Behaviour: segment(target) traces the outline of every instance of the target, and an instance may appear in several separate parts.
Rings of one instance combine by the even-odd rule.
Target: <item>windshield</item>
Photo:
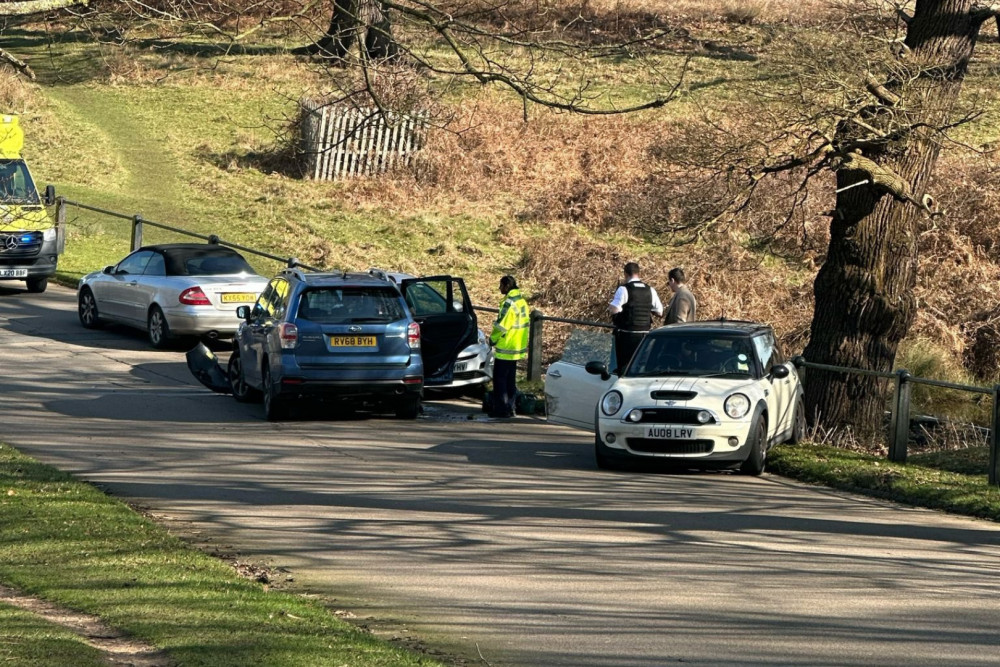
[[[27,167],[23,160],[0,160],[0,202],[8,204],[31,205],[36,205],[40,204],[39,196]]]
[[[178,247],[168,249],[164,253],[166,261],[166,274],[174,276],[204,276],[250,274],[256,274],[243,257],[233,250],[220,246],[207,245],[202,247],[198,246]]]
[[[753,352],[748,338],[708,333],[685,332],[676,334],[647,336],[637,351],[625,373],[625,377],[677,376],[706,377],[751,377],[754,373]]]
[[[405,315],[398,293],[394,288],[348,287],[312,288],[302,294],[299,304],[298,318],[325,324],[368,323],[388,323],[403,319]]]

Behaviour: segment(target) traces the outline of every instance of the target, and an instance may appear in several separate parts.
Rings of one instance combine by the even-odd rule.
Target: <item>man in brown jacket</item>
[[[694,321],[696,317],[697,301],[693,294],[685,284],[685,275],[683,269],[676,267],[668,272],[668,283],[673,295],[666,313],[664,323],[669,324]]]

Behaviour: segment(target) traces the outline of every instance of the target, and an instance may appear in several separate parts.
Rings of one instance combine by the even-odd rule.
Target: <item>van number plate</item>
[[[694,428],[656,426],[652,426],[647,429],[647,438],[656,439],[692,439],[694,436]]]
[[[330,336],[330,343],[331,347],[376,347],[376,336]]]
[[[0,269],[0,278],[20,278],[27,277],[28,273],[28,269]]]

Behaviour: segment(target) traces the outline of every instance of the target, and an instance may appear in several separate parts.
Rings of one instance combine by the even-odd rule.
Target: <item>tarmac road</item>
[[[667,475],[599,472],[592,461],[592,436],[528,418],[487,423],[472,403],[434,402],[416,423],[369,416],[265,422],[260,405],[242,405],[204,389],[188,374],[182,352],[154,352],[140,334],[115,327],[91,333],[78,326],[73,292],[59,287],[34,295],[0,285],[0,439],[147,508],[167,524],[207,545],[282,569],[294,589],[321,594],[336,609],[390,621],[391,631],[480,664],[649,667],[675,663],[710,665],[996,665],[1000,657],[1000,526],[808,487],[774,476],[751,478],[725,473]]]

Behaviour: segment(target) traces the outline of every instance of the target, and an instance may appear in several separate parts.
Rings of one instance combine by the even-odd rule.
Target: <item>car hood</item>
[[[627,405],[643,404],[648,405],[670,405],[699,404],[716,399],[723,400],[730,395],[737,392],[746,393],[751,400],[755,400],[759,392],[756,381],[751,378],[701,377],[658,377],[654,378],[621,378],[611,387],[621,392]],[[688,399],[683,395],[688,391],[696,395]],[[661,393],[662,397],[654,399],[654,393]]]

